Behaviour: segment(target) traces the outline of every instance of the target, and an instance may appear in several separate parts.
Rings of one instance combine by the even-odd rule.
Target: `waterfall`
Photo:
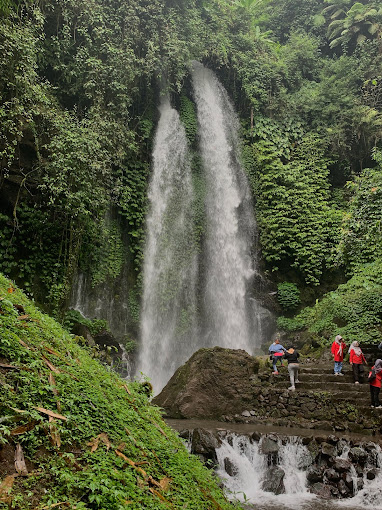
[[[227,489],[241,501],[258,505],[272,505],[276,503],[284,505],[288,508],[296,508],[300,502],[308,501],[316,497],[308,492],[306,480],[306,468],[312,458],[306,446],[302,445],[301,438],[290,436],[284,443],[279,437],[277,441],[278,449],[276,456],[263,452],[262,444],[264,437],[258,442],[251,440],[246,436],[231,435],[222,440],[222,444],[216,451],[218,462],[218,473]],[[265,486],[279,479],[285,493],[276,495],[268,491]],[[279,472],[275,471],[276,467]]]
[[[351,510],[382,510],[382,451],[380,445],[370,442],[359,446],[359,450],[367,451],[367,461],[362,465],[363,472],[357,472],[354,465],[350,466],[349,473],[353,480],[355,496],[341,500],[324,500],[309,492],[306,474],[313,460],[307,446],[303,445],[301,438],[293,436],[280,437],[272,436],[271,445],[267,436],[262,436],[259,441],[252,440],[247,436],[228,434],[225,438],[221,438],[221,445],[216,450],[217,464],[217,473],[222,480],[231,497],[246,503],[248,508],[261,509],[293,509],[300,508],[304,510],[328,510],[333,508]],[[344,452],[337,458],[347,460],[349,455],[350,446],[345,446]],[[362,489],[358,489],[358,481],[361,481]],[[274,490],[280,486],[281,494]],[[370,472],[376,477],[370,480]]]
[[[206,238],[203,252],[204,294],[204,328],[209,345],[217,345],[228,348],[241,348],[252,353],[255,341],[260,343],[259,339],[253,338],[254,334],[250,319],[250,302],[248,292],[255,269],[250,251],[254,240],[255,226],[251,196],[247,180],[239,161],[238,120],[225,90],[214,74],[195,61],[192,65],[192,78],[199,128],[200,148],[206,180]]]
[[[160,118],[156,134],[153,155],[153,174],[149,189],[149,201],[150,205],[147,221],[147,234],[144,264],[144,283],[141,328],[141,347],[138,363],[139,370],[150,377],[155,391],[160,391],[177,367],[181,364],[195,351],[196,319],[197,248],[193,236],[193,195],[190,159],[188,151],[186,134],[178,114],[170,105],[169,99],[164,99],[160,107]]]
[[[371,459],[369,457],[363,477],[363,488],[360,490],[355,490],[355,496],[350,501],[354,507],[367,508],[374,510],[382,510],[382,450],[379,445],[375,445],[375,452]],[[367,468],[378,468],[378,475],[372,480],[367,479]]]

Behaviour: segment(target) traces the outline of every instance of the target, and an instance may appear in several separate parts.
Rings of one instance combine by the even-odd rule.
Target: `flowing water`
[[[247,436],[231,435],[224,438],[221,445],[216,451],[219,465],[217,473],[221,478],[226,488],[233,499],[237,499],[245,504],[245,508],[260,510],[284,510],[297,508],[302,510],[359,509],[382,510],[382,452],[380,446],[375,443],[371,465],[366,465],[364,469],[363,481],[364,487],[358,491],[355,486],[353,497],[341,500],[323,500],[308,491],[306,476],[307,469],[311,463],[311,458],[308,448],[302,444],[301,438],[290,436],[286,441],[279,438],[278,443],[279,448],[276,465],[285,472],[284,481],[285,493],[277,495],[263,490],[263,484],[276,475],[270,470],[269,455],[262,453],[262,438],[259,442],[250,440]],[[379,468],[375,480],[368,480],[366,474],[370,466]],[[340,458],[347,458],[348,451],[345,450]],[[354,469],[354,477],[358,476]]]
[[[252,353],[255,345],[261,341],[251,327],[249,291],[255,271],[256,262],[251,252],[254,243],[255,225],[251,195],[246,177],[239,161],[238,119],[230,102],[227,93],[214,74],[199,63],[194,62],[192,66],[192,79],[199,126],[200,149],[205,173],[206,185],[206,236],[203,254],[204,268],[204,323],[206,339],[210,345],[219,345],[223,347],[240,348]]]
[[[223,87],[211,71],[194,61],[191,72],[194,100],[197,112],[199,145],[202,164],[202,178],[205,189],[205,201],[204,205],[205,231],[201,242],[193,235],[195,231],[193,181],[186,136],[178,114],[171,106],[168,99],[161,105],[153,155],[153,173],[149,191],[150,209],[147,220],[147,236],[144,264],[144,290],[141,320],[141,347],[137,367],[152,380],[155,393],[159,392],[179,365],[183,364],[198,348],[216,346],[241,349],[253,354],[256,347],[261,344],[264,325],[270,323],[270,315],[253,295],[254,278],[260,279],[255,246],[256,230],[251,194],[247,179],[239,160],[238,119]]]
[[[155,391],[160,391],[177,367],[181,364],[195,351],[196,325],[197,248],[193,239],[193,193],[190,161],[185,130],[175,109],[171,107],[169,99],[165,99],[160,108],[160,118],[156,134],[153,155],[153,172],[149,190],[150,209],[147,219],[147,236],[144,263],[144,285],[141,326],[141,347],[138,363],[139,370],[150,377]]]

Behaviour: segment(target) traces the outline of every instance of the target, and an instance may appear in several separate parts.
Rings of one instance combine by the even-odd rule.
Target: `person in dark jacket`
[[[363,369],[363,364],[367,364],[366,360],[358,342],[354,341],[351,345],[349,349],[349,361],[353,371],[353,378],[356,385],[360,383],[360,378],[362,377]]]
[[[369,377],[371,373],[374,369],[376,375],[374,379],[369,382],[370,386],[371,403],[371,407],[375,408],[382,409],[382,407],[379,400],[379,396],[382,383],[382,359],[377,359],[369,375]]]
[[[288,369],[291,385],[288,389],[294,391],[295,389],[295,383],[299,382],[298,378],[299,362],[298,363],[299,353],[291,346],[284,354],[284,358],[288,361]]]

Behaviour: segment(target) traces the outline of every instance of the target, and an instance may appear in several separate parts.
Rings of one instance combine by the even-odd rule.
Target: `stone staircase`
[[[303,360],[300,364],[299,375],[299,383],[296,384],[296,393],[303,391],[311,393],[323,392],[329,395],[332,402],[336,402],[340,403],[347,402],[355,406],[362,415],[370,417],[382,415],[382,409],[375,409],[371,408],[369,385],[367,381],[368,373],[377,358],[382,358],[382,351],[378,350],[377,346],[366,346],[362,348],[369,366],[364,366],[364,372],[363,381],[358,385],[354,384],[352,371],[352,367],[346,360],[343,365],[343,370],[344,376],[335,376],[333,372],[333,363],[331,360],[327,362],[307,362]],[[279,368],[279,375],[274,376],[276,385],[282,389],[286,389],[290,387],[289,375],[287,369],[286,363],[284,360],[284,367]],[[380,397],[382,399],[382,393]]]

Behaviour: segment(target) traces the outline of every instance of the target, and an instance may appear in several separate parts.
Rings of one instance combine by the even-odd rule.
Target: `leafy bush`
[[[278,319],[280,323],[286,330],[299,329],[304,325],[307,329],[308,333],[317,334],[329,342],[335,335],[339,334],[349,342],[356,340],[362,343],[378,343],[382,341],[382,258],[372,263],[361,266],[357,266],[354,271],[354,276],[346,283],[341,285],[334,291],[327,294],[312,307],[308,307],[302,310],[297,316],[290,320],[283,318]]]
[[[282,308],[286,311],[295,311],[301,302],[300,296],[300,292],[296,285],[293,283],[284,282],[277,285],[277,297],[278,301]]]
[[[63,326],[67,331],[72,332],[75,325],[77,324],[81,324],[85,326],[89,329],[91,335],[94,336],[104,330],[109,330],[108,324],[106,320],[100,319],[88,319],[82,316],[82,315],[79,311],[71,309],[66,312],[63,321]]]

